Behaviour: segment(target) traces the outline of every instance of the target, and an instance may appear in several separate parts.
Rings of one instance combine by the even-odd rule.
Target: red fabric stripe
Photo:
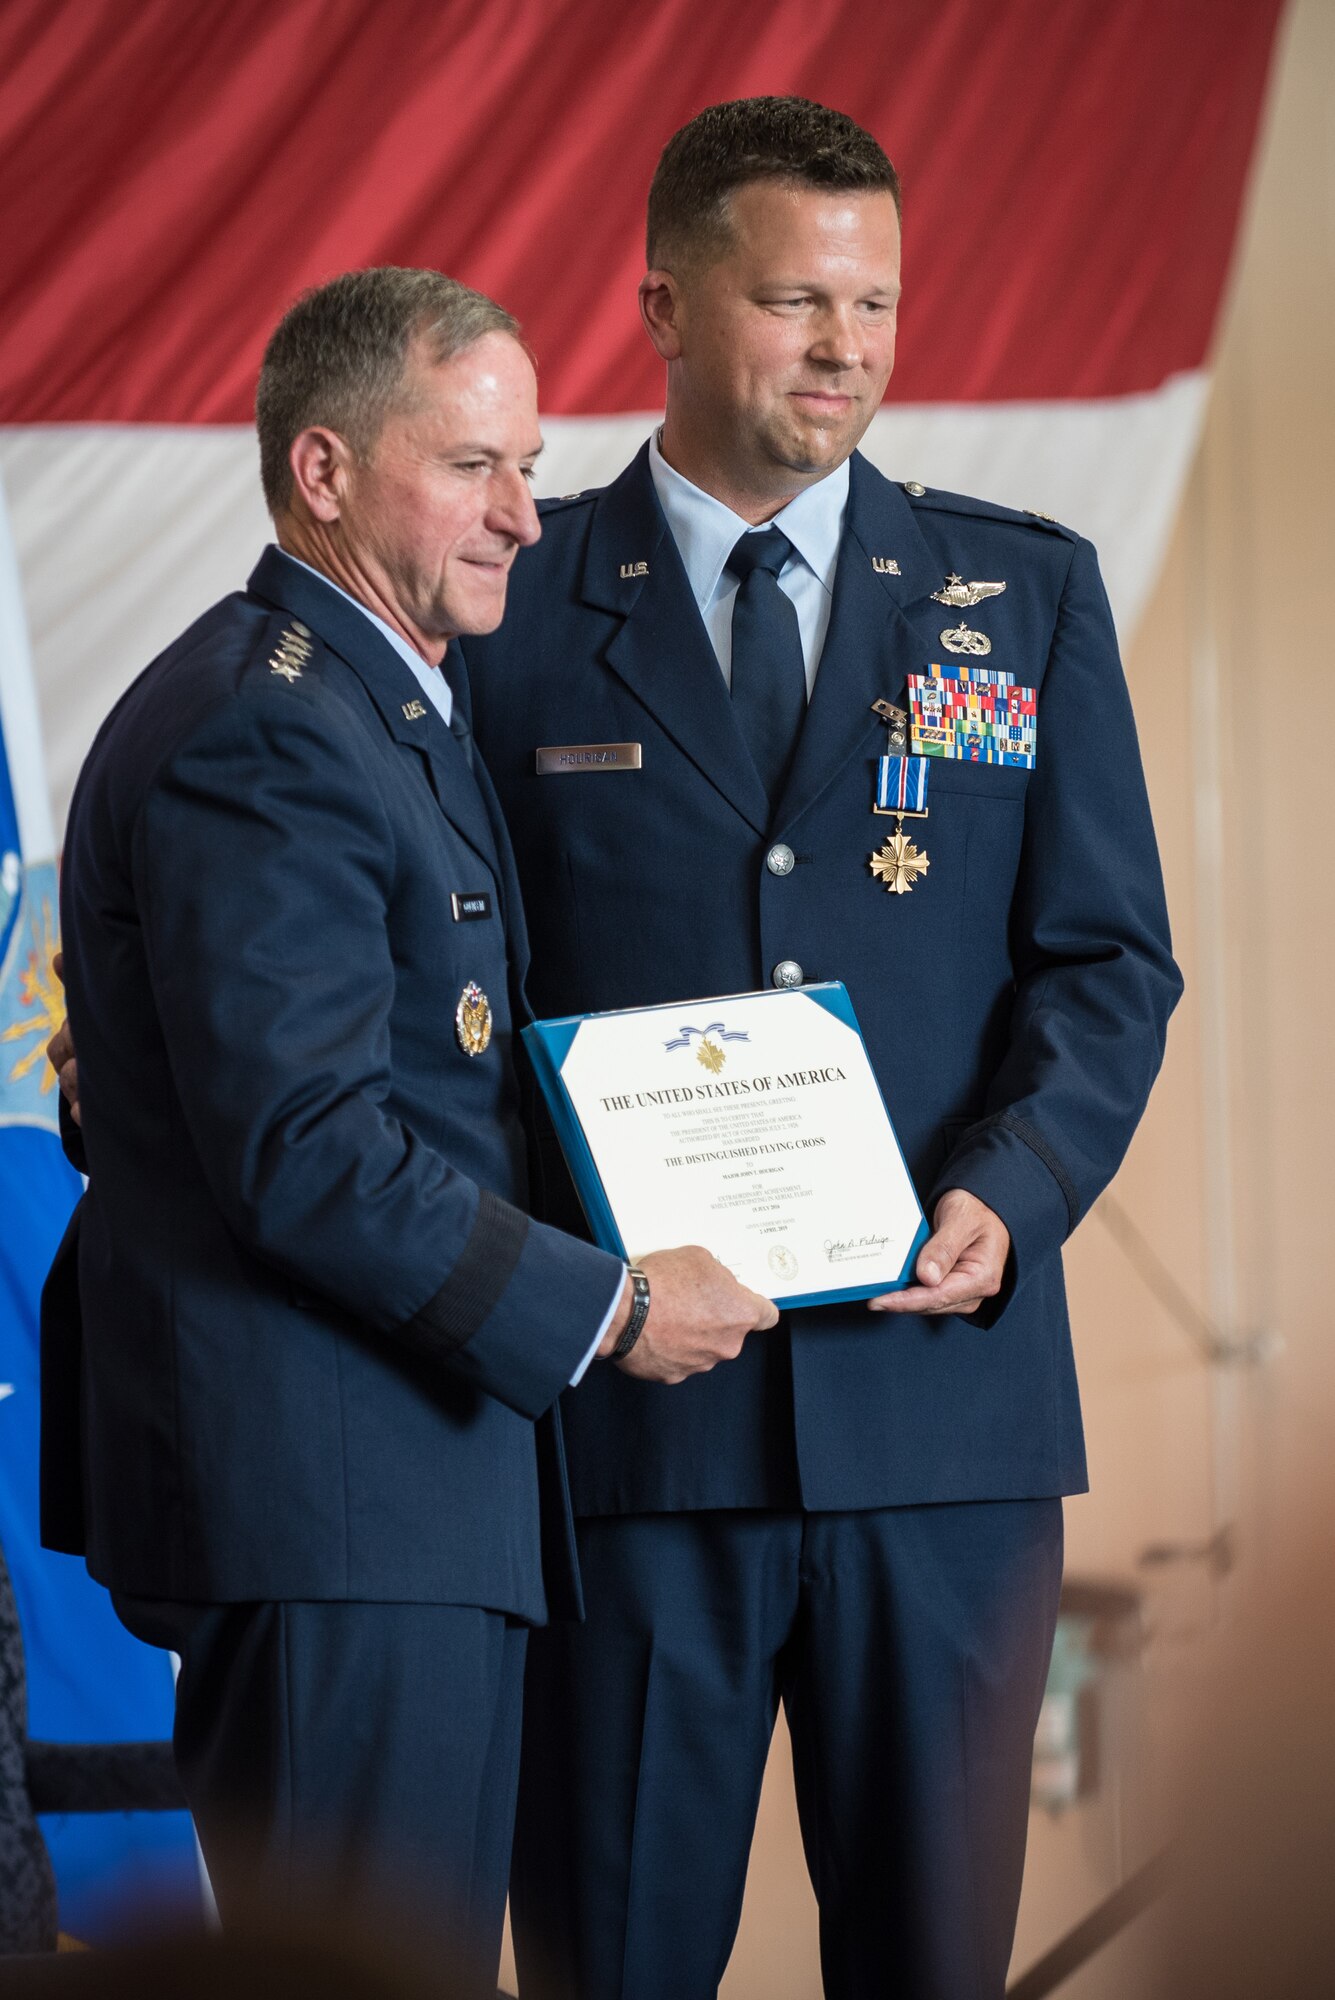
[[[541,361],[547,411],[596,413],[657,407],[662,374],[636,319],[644,196],[660,146],[675,127],[711,100],[760,91],[798,91],[849,110],[884,140],[906,181],[906,289],[895,399],[911,401],[1079,397],[1143,390],[1204,359],[1223,288],[1280,0],[885,0],[878,6],[798,0],[643,0],[633,9],[601,0],[201,0],[8,0],[0,14],[0,185],[5,189],[0,421],[245,421],[264,335],[297,290],[343,268],[373,262],[434,263],[496,295],[520,314]]]

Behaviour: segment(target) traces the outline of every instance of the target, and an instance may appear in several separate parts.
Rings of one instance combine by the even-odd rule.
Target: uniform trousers
[[[259,1901],[269,1914],[335,1900],[341,1910],[365,1908],[369,1923],[393,1914],[427,1942],[438,1938],[457,1973],[476,1971],[478,1987],[494,1995],[506,1898],[519,1752],[526,1627],[488,1610],[448,1605],[302,1601],[209,1605],[116,1596],[115,1609],[133,1634],[180,1655],[174,1734],[176,1760],[223,1920]]]
[[[593,1518],[578,1524],[588,1621],[531,1635],[511,1903],[522,2000],[713,2000],[735,1939],[762,1776],[780,1700],[790,1728],[802,1842],[819,1906],[821,1963],[827,2000],[1001,2000],[1023,1870],[1033,1737],[1055,1628],[1062,1560],[1061,1500],[1037,1499],[834,1513],[709,1512]]]

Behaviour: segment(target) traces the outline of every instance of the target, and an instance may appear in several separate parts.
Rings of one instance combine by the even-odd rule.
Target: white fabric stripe
[[[26,864],[54,858],[55,847],[41,742],[38,708],[24,605],[24,588],[9,525],[3,480],[0,476],[0,734],[3,740],[0,757],[7,757],[9,779],[14,798],[22,860]]]
[[[59,825],[84,754],[101,719],[137,671],[218,596],[242,585],[270,531],[259,490],[256,445],[249,429],[139,426],[0,427],[0,478],[8,492],[46,737],[52,798]],[[887,407],[874,419],[863,450],[887,474],[1053,514],[1096,542],[1122,639],[1129,637],[1157,575],[1204,416],[1209,376],[1192,371],[1150,394],[1088,402]],[[548,417],[539,491],[559,494],[605,483],[620,470],[661,417],[646,413],[609,417]]]

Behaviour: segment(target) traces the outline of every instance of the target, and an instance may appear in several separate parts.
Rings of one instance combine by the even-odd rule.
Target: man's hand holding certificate
[[[544,1022],[524,1032],[593,1233],[604,1246],[633,1257],[645,1244],[670,1240],[703,1244],[747,1286],[787,1307],[878,1296],[907,1286],[928,1232],[843,985],[831,984]]]

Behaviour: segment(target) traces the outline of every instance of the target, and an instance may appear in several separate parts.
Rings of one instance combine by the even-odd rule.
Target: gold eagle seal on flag
[[[456,1034],[461,1048],[466,1055],[474,1057],[483,1053],[490,1043],[492,1031],[492,1011],[486,995],[475,982],[470,981],[463,989],[456,1009],[455,1020]]]

